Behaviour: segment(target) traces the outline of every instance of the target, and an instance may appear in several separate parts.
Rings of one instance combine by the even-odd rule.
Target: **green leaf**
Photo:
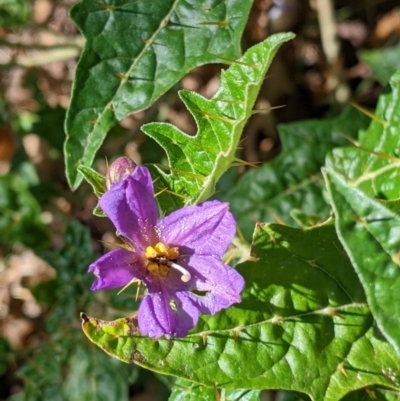
[[[31,10],[29,1],[25,0],[0,0],[0,26],[5,27],[10,26],[21,25],[27,22],[30,16]]]
[[[166,151],[171,168],[169,174],[165,173],[159,167],[152,168],[153,174],[160,178],[154,184],[160,194],[157,198],[163,210],[168,212],[184,205],[192,204],[206,200],[213,194],[216,182],[235,160],[235,154],[244,125],[252,114],[252,109],[265,76],[275,54],[283,43],[293,38],[293,34],[288,33],[270,36],[267,40],[249,49],[241,59],[231,65],[229,69],[222,73],[220,87],[210,101],[193,92],[187,91],[180,91],[180,97],[195,119],[198,127],[197,135],[193,137],[187,135],[170,124],[162,123],[151,123],[143,126],[142,130],[160,144]]]
[[[0,375],[4,375],[7,371],[8,365],[12,361],[14,357],[12,349],[8,342],[5,338],[1,337],[0,338]]]
[[[107,356],[98,349],[83,347],[82,333],[70,326],[61,339],[55,338],[51,341],[41,343],[17,372],[17,376],[21,378],[24,384],[21,400],[30,401],[42,401],[46,400],[65,401],[89,401],[128,400],[128,388],[137,369],[135,366],[129,366]]]
[[[216,393],[217,389],[214,389],[193,383],[182,379],[178,379],[173,387],[172,392],[168,400],[169,401],[194,401],[198,400],[211,401],[216,401]]]
[[[39,295],[38,300],[44,302],[52,302],[51,307],[51,313],[48,314],[46,321],[47,330],[51,333],[55,333],[64,334],[70,330],[70,324],[76,321],[76,317],[82,307],[86,306],[94,294],[89,289],[93,278],[87,272],[87,268],[94,258],[92,247],[91,238],[89,229],[81,224],[77,221],[71,221],[63,234],[63,246],[57,249],[42,251],[39,255],[50,264],[57,271],[57,277],[51,287],[43,283],[35,292],[37,294],[38,290],[44,291]],[[64,324],[59,326],[61,320]],[[50,294],[45,293],[50,290]]]
[[[93,169],[83,165],[78,166],[78,170],[82,175],[85,180],[90,184],[93,189],[95,195],[99,198],[103,195],[106,190],[106,182],[105,177],[100,174]],[[93,210],[93,214],[98,217],[104,217],[106,216],[99,206],[98,204]]]
[[[400,332],[399,328],[400,314],[399,304],[400,284],[400,216],[387,208],[381,203],[369,197],[362,191],[356,188],[343,177],[331,170],[326,170],[325,176],[336,218],[336,228],[340,239],[356,270],[365,289],[369,305],[379,328],[397,351],[400,355]]]
[[[238,266],[246,281],[246,288],[242,294],[242,302],[214,316],[203,316],[198,324],[185,338],[168,340],[162,338],[157,340],[139,336],[135,320],[130,318],[107,322],[84,316],[83,329],[90,340],[112,355],[126,362],[132,362],[158,372],[179,377],[204,386],[231,389],[244,388],[257,390],[278,388],[306,393],[314,400],[335,401],[351,391],[376,384],[399,390],[400,360],[391,346],[377,331],[365,300],[363,289],[336,235],[333,225],[326,225],[306,230],[301,230],[278,225],[257,225],[252,252],[256,259]]]
[[[72,401],[108,401],[112,400],[125,401],[129,401],[128,392],[128,371],[127,367],[117,360],[108,358],[105,354],[81,347],[78,347],[71,356],[69,365],[69,374],[62,388],[65,400]],[[90,380],[90,385],[87,384]]]
[[[84,178],[92,187],[95,195],[99,198],[103,195],[106,190],[106,182],[105,177],[100,174],[91,168],[83,165],[82,165],[78,167],[78,171],[82,174]]]
[[[3,234],[0,239],[0,243],[4,243],[10,245],[17,243],[22,243],[27,246],[34,249],[43,249],[49,245],[49,234],[47,229],[41,219],[41,207],[33,196],[28,187],[26,180],[19,173],[10,173],[4,176],[0,176],[0,230]]]
[[[327,159],[328,172],[327,183],[330,187],[332,203],[337,215],[337,228],[342,242],[347,250],[365,288],[370,306],[379,327],[399,353],[400,351],[400,334],[395,321],[400,315],[395,309],[393,302],[398,302],[392,289],[400,284],[400,274],[397,260],[396,237],[384,235],[392,231],[392,224],[399,220],[398,207],[397,203],[400,180],[399,168],[400,140],[400,69],[392,78],[380,97],[375,115],[368,129],[360,133],[357,147],[337,149]],[[386,215],[389,220],[370,220],[378,215]],[[347,227],[353,227],[356,231],[349,232]],[[375,201],[371,198],[380,198],[382,202]],[[360,238],[366,242],[359,244]],[[365,248],[365,252],[361,255],[360,251]]]
[[[192,383],[186,380],[178,379],[176,382],[168,401],[196,401],[200,400],[205,401],[215,401],[219,399],[227,401],[259,401],[261,392],[257,390],[224,390],[220,391]]]
[[[283,149],[282,153],[276,158],[257,169],[251,170],[244,175],[238,183],[223,199],[228,200],[242,232],[247,239],[251,238],[255,222],[272,222],[281,221],[287,224],[296,226],[301,225],[308,221],[325,220],[329,215],[330,208],[322,195],[324,188],[320,170],[324,164],[326,153],[335,147],[344,145],[348,143],[346,137],[355,136],[360,127],[366,126],[367,119],[359,112],[349,107],[339,117],[322,120],[313,120],[279,125],[279,132]],[[303,216],[293,215],[292,209],[300,209]],[[302,224],[299,224],[298,217],[301,217]],[[309,218],[303,217],[309,214]]]
[[[309,401],[310,399],[309,397],[304,394],[296,392],[282,391],[282,390],[278,392],[276,399],[280,401]]]
[[[381,389],[375,388],[367,388],[365,389],[359,390],[351,393],[342,399],[342,401],[400,401],[400,392],[389,391]]]
[[[84,0],[71,9],[71,17],[86,39],[86,43],[77,67],[71,101],[65,124],[67,135],[65,151],[67,178],[72,188],[76,188],[80,183],[82,178],[75,168],[81,164],[90,166],[109,129],[131,113],[148,107],[193,68],[208,63],[226,62],[226,59],[236,59],[240,54],[240,39],[252,4],[252,0],[204,0],[188,2],[183,0],[166,0],[154,2],[140,1],[112,0],[101,2],[90,0]]]
[[[385,200],[395,199],[399,197],[400,177],[399,171],[400,163],[400,69],[392,78],[380,97],[374,118],[366,131],[360,131],[357,146],[335,149],[326,161],[327,167],[334,170],[350,179],[353,186],[360,188],[369,196]]]
[[[394,73],[400,68],[400,42],[393,46],[386,48],[380,48],[372,50],[365,50],[359,53],[360,58],[363,62],[367,64],[372,71],[372,73],[382,84],[386,84]]]

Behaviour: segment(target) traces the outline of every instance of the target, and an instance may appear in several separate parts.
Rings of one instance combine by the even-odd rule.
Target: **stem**
[[[80,53],[80,48],[75,46],[73,47],[69,46],[71,47],[57,48],[53,49],[33,55],[23,55],[15,57],[10,63],[0,65],[0,70],[5,69],[12,67],[21,67],[28,68],[40,66],[54,62],[61,61],[73,58],[78,57]]]

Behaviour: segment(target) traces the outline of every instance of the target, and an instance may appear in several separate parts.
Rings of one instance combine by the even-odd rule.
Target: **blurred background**
[[[75,65],[85,42],[67,15],[75,0],[0,0],[0,400],[167,400],[173,380],[114,360],[92,345],[81,332],[79,314],[83,310],[93,315],[109,319],[128,315],[137,309],[134,290],[117,295],[116,290],[93,294],[89,290],[93,277],[86,273],[89,263],[115,241],[114,231],[108,220],[95,217],[91,213],[97,201],[88,185],[84,184],[73,194],[65,180],[62,152],[64,137],[63,122],[68,105]],[[278,123],[337,115],[350,101],[372,111],[383,87],[393,72],[400,67],[400,5],[398,0],[255,0],[242,41],[243,51],[276,32],[295,31],[297,38],[284,46],[274,61],[260,94],[256,108],[274,108],[270,113],[254,115],[246,127],[238,157],[251,164],[269,161],[280,153],[281,147],[277,127]],[[192,135],[197,131],[194,122],[177,95],[179,89],[187,88],[210,98],[218,88],[220,71],[225,65],[207,65],[193,70],[149,109],[128,117],[112,130],[97,155],[94,168],[104,174],[107,162],[125,154],[138,163],[166,163],[164,151],[140,131],[140,125],[152,121],[168,121]],[[231,169],[221,182],[219,190],[221,194],[241,177],[250,166],[242,165]],[[275,398],[270,392],[265,397]]]

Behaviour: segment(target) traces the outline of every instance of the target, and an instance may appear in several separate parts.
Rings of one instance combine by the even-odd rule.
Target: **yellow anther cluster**
[[[167,245],[163,243],[159,242],[154,247],[150,246],[147,247],[145,253],[145,257],[150,260],[153,259],[161,257],[165,257],[169,260],[175,260],[177,259],[179,255],[179,251],[178,247],[170,247]]]
[[[152,275],[160,277],[167,277],[169,274],[169,267],[165,265],[161,265],[155,262],[149,261],[146,267],[147,269]]]
[[[144,256],[148,260],[146,268],[153,275],[160,277],[165,277],[169,275],[170,269],[169,265],[165,261],[172,261],[177,259],[179,255],[179,251],[178,247],[170,247],[164,243],[158,242],[154,247],[149,245],[146,249]],[[164,263],[163,262],[161,259],[164,259]]]

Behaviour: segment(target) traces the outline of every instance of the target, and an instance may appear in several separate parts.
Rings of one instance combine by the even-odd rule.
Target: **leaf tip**
[[[82,320],[82,324],[87,323],[89,320],[89,318],[87,314],[83,312],[81,312],[80,315],[80,319]]]

